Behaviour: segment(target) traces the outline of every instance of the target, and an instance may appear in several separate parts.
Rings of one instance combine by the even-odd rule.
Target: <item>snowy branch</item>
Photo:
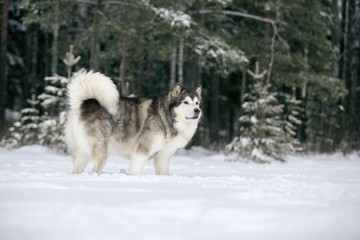
[[[217,59],[219,63],[221,62],[226,65],[233,63],[239,64],[240,63],[248,62],[248,60],[245,56],[244,52],[239,49],[232,47],[220,38],[216,37],[208,36],[205,34],[201,33],[195,37],[196,46],[195,47],[195,51],[197,54],[206,56],[213,59]],[[226,69],[222,68],[224,70]]]
[[[182,11],[163,8],[159,8],[153,7],[152,10],[159,16],[167,22],[172,26],[185,27],[189,28],[191,24],[191,17],[187,14],[183,12]]]

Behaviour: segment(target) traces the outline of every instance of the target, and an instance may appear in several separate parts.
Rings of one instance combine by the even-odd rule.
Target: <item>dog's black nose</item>
[[[195,108],[194,111],[196,114],[200,113],[200,109],[199,108]]]

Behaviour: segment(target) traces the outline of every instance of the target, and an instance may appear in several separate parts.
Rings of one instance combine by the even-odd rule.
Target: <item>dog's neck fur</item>
[[[187,141],[186,145],[189,142],[195,133],[198,125],[198,121],[193,121],[189,122],[183,121],[179,121],[174,124],[175,129],[178,131],[178,136],[179,136],[185,140],[183,141]]]

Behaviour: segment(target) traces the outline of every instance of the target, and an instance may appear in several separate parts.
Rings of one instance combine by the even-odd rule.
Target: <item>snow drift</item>
[[[183,151],[172,158],[172,176],[154,176],[151,162],[146,166],[144,176],[130,176],[123,173],[129,163],[125,160],[111,155],[102,175],[87,173],[75,176],[70,174],[72,165],[70,156],[57,154],[39,146],[29,146],[11,152],[0,148],[0,239],[6,240],[17,239],[34,239],[38,240],[59,239],[184,239],[312,239],[316,240],[323,239],[360,239],[360,157],[355,154],[344,157],[340,154],[328,156],[324,155],[295,157],[288,159],[288,163],[275,163],[268,165],[249,163],[237,163],[224,161],[225,156],[198,149],[189,152]]]

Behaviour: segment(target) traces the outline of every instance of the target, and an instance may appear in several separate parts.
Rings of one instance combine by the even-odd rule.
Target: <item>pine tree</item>
[[[63,128],[65,121],[66,117],[65,119],[66,112],[62,110],[59,117],[49,117],[49,115],[45,114],[45,115],[41,117],[41,133],[39,136],[39,143],[42,145],[57,149],[65,152],[66,148],[65,141],[63,133]]]
[[[41,118],[41,133],[39,136],[39,144],[65,151],[66,150],[64,138],[63,133],[63,127],[65,122],[66,108],[66,97],[65,97],[68,80],[67,78],[60,76],[53,76],[51,77],[46,77],[45,81],[47,85],[43,94],[39,95],[39,98],[41,101],[40,105],[44,108],[45,114]]]
[[[66,118],[66,88],[70,78],[72,74],[72,67],[82,58],[78,56],[76,58],[73,52],[73,45],[70,45],[69,52],[66,53],[66,57],[62,60],[67,67],[68,78],[56,75],[51,77],[46,77],[45,80],[46,83],[45,92],[39,96],[41,106],[45,109],[45,114],[41,118],[41,133],[39,137],[40,144],[54,148],[58,150],[66,151],[65,138],[64,140],[63,130]],[[76,75],[77,73],[73,74]]]
[[[21,117],[18,121],[14,122],[12,127],[9,128],[9,136],[2,141],[1,145],[4,145],[10,148],[14,148],[26,145],[34,144],[38,143],[38,137],[40,129],[39,128],[40,117],[39,116],[39,111],[36,107],[38,106],[39,102],[33,94],[32,99],[27,100],[31,107],[21,110]]]
[[[2,145],[5,145],[11,148],[19,147],[24,145],[39,144],[66,151],[63,133],[63,126],[65,122],[65,116],[66,100],[65,96],[68,79],[60,76],[54,76],[52,77],[46,77],[45,81],[47,85],[44,93],[40,94],[37,98],[34,95],[28,102],[32,107],[21,110],[21,119],[15,122],[9,130],[9,136],[2,141]],[[39,111],[42,107],[44,114],[40,116]]]
[[[267,92],[270,85],[264,87],[263,78],[266,73],[266,71],[260,74],[257,62],[255,73],[249,72],[253,77],[255,81],[250,93],[245,94],[245,101],[242,106],[244,115],[239,118],[241,135],[239,137],[235,137],[231,143],[227,145],[227,150],[238,153],[240,155],[245,158],[258,162],[266,163],[275,160],[285,161],[285,156],[294,152],[294,143],[297,142],[293,139],[296,132],[295,127],[291,122],[280,118],[284,110],[284,105],[278,103],[276,96],[276,93]]]
[[[38,96],[36,100],[35,95],[28,102],[32,107],[21,110],[21,116],[20,120],[15,122],[12,127],[9,128],[9,136],[1,142],[1,144],[11,148],[19,147],[24,145],[39,144],[60,150],[66,151],[66,148],[63,133],[63,128],[66,117],[66,113],[65,109],[66,105],[66,100],[65,96],[68,79],[60,76],[55,76],[51,77],[46,77],[47,86],[45,88],[45,92]],[[40,116],[38,108],[43,108],[44,114]]]
[[[68,79],[64,77],[57,75],[49,77],[45,77],[45,83],[46,85],[43,93],[38,96],[39,100],[41,101],[40,104],[43,107],[50,117],[57,116],[64,108],[65,110],[66,102],[65,96],[66,92],[66,88],[68,81]]]
[[[33,107],[21,110],[21,119],[13,124],[13,125],[9,130],[10,136],[2,141],[1,144],[11,147],[18,147],[27,144],[39,144],[60,150],[66,151],[65,141],[63,133],[63,128],[66,118],[66,89],[69,79],[65,77],[55,75],[50,77],[45,77],[45,84],[44,93],[40,94],[36,100],[34,95],[32,100],[27,100]],[[68,68],[68,75],[70,79],[72,73],[71,69],[80,59],[80,57],[75,57],[73,53],[73,47],[71,44],[70,49],[63,61]],[[42,110],[43,114],[39,117],[39,110],[34,107],[37,106]]]

